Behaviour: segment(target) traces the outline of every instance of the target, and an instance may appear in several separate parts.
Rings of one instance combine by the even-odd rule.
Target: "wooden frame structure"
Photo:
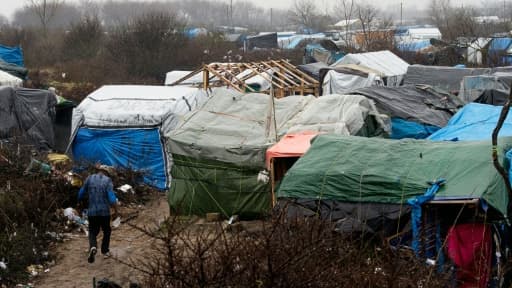
[[[285,60],[269,60],[269,61],[242,63],[216,63],[206,64],[182,78],[170,84],[171,86],[179,84],[200,73],[203,77],[202,86],[204,90],[214,87],[219,87],[226,86],[243,93],[248,92],[255,92],[268,94],[272,94],[278,98],[293,95],[311,95],[319,96],[320,91],[319,82],[315,79],[300,70]],[[255,76],[259,76],[271,84],[271,89],[258,91],[246,83],[247,80]]]

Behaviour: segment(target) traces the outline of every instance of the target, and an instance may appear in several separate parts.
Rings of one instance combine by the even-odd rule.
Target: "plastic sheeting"
[[[131,167],[136,167],[142,169],[155,169],[158,166],[144,167],[150,163],[143,158],[133,157],[129,154],[117,153],[125,147],[123,142],[132,143],[122,131],[129,129],[157,129],[162,136],[164,143],[168,140],[168,136],[187,112],[188,113],[204,103],[208,97],[207,93],[203,90],[191,87],[175,86],[170,87],[164,86],[151,86],[115,85],[113,86],[104,86],[90,94],[73,112],[71,140],[73,151],[85,144],[80,141],[95,141],[88,138],[80,138],[76,137],[83,128],[108,129],[117,130],[117,134],[112,132],[108,138],[108,145],[98,146],[98,149],[102,148],[105,155],[117,154],[118,159],[114,162],[120,165],[129,163]],[[80,155],[89,156],[86,160],[93,162],[111,158],[102,158],[102,154],[81,153]],[[159,175],[168,173],[165,163],[161,162],[159,166],[163,171],[151,172]],[[161,137],[152,137],[153,145],[160,145]],[[99,137],[98,142],[106,134],[91,134],[90,137]],[[170,183],[160,180],[156,182],[147,180],[151,183],[158,183],[160,189],[163,183]],[[172,159],[169,153],[165,153],[167,163],[171,163]],[[111,139],[119,136],[117,140]]]
[[[19,132],[22,136],[27,137],[39,150],[51,150],[54,146],[54,139],[53,120],[55,116],[55,106],[57,102],[56,97],[52,92],[45,90],[28,89],[24,88],[0,87],[0,138],[6,138],[17,136]]]
[[[407,138],[420,139],[424,139],[428,137],[435,132],[440,129],[440,127],[423,124],[415,123],[417,122],[407,121],[400,118],[391,118],[391,139],[402,139]]]
[[[439,66],[410,65],[404,79],[404,85],[414,85],[423,84],[443,89],[449,91],[458,91],[461,86],[461,82],[465,76],[490,75],[496,72],[508,72],[512,70],[512,67],[482,68],[460,68]]]
[[[334,70],[329,70],[325,75],[323,79],[322,88],[322,95],[337,94],[346,94],[357,89],[366,87],[382,85],[379,77],[372,73],[369,74],[365,77],[361,75],[353,74],[340,73]]]
[[[409,64],[388,50],[381,51],[355,54],[348,54],[331,66],[336,66],[340,64],[352,64],[361,65],[378,71],[385,75],[386,86],[398,86],[402,84],[403,77],[407,72]]]
[[[166,159],[162,143],[163,139],[158,128],[146,129],[102,129],[80,128],[75,138],[75,142],[72,150],[75,161],[82,161],[95,163],[99,162],[103,164],[115,167],[131,168],[131,169],[143,172],[144,182],[160,189],[166,189],[168,186],[166,174]]]
[[[342,135],[355,135],[371,137],[374,136],[389,135],[390,131],[390,121],[388,117],[379,113],[373,102],[365,97],[358,95],[340,95],[334,94],[317,98],[312,101],[299,113],[288,121],[280,130],[279,135],[287,133],[297,133],[303,131],[314,131],[324,133],[330,133]]]
[[[299,157],[306,153],[310,146],[311,139],[318,135],[318,132],[309,131],[305,131],[300,133],[290,134],[285,135],[280,141],[271,147],[266,151],[266,164],[267,170],[271,170],[270,165],[271,159],[275,158],[288,157]]]
[[[466,141],[487,140],[491,140],[492,130],[496,127],[502,107],[475,103],[470,103],[465,106],[457,113],[453,116],[445,127],[432,134],[428,139],[435,141],[449,141],[453,140]],[[512,136],[512,113],[511,111],[507,117],[499,134],[499,137]]]
[[[398,87],[373,87],[358,89],[352,93],[362,95],[374,101],[378,110],[382,113],[386,114],[393,118],[400,118],[408,121],[440,127],[444,127],[450,119],[464,103],[455,96],[444,91],[427,86],[419,85],[414,86],[410,85]]]
[[[8,73],[1,70],[0,71],[0,86],[6,86],[17,87],[22,86],[23,80]]]
[[[0,59],[0,70],[1,70],[21,79],[26,79],[28,74],[28,69],[25,68],[11,63],[8,63]]]
[[[24,66],[23,53],[21,47],[11,47],[0,45],[0,59],[8,63],[15,64],[15,65],[23,67]]]
[[[482,199],[503,215],[507,215],[508,199],[504,181],[494,167],[490,158],[491,142],[487,140],[479,142],[436,142],[424,140],[399,140],[331,135],[318,135],[305,155],[298,160],[286,174],[277,192],[278,198],[315,199],[319,201],[324,199],[358,203],[378,203],[403,204],[406,199],[423,194],[429,186],[428,181],[444,178],[448,183],[441,187],[434,199]],[[512,146],[512,138],[508,137],[500,139],[498,158],[501,163],[505,163],[505,154]]]
[[[507,95],[511,85],[512,81],[512,73],[495,73],[491,75],[467,76],[462,79],[459,95],[461,99],[467,102],[473,102],[497,105],[503,105],[504,102],[494,104],[496,103],[482,102],[486,99],[480,99],[486,91],[491,90],[500,90],[504,92],[503,94]]]

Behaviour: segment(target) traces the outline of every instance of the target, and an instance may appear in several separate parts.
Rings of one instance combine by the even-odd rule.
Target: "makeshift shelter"
[[[408,85],[399,87],[381,87],[377,86],[359,89],[352,92],[353,94],[362,95],[374,101],[377,108],[380,112],[389,116],[392,122],[391,129],[391,138],[395,139],[410,138],[422,139],[427,137],[440,128],[445,126],[451,118],[464,103],[455,96],[439,89],[423,85]]]
[[[277,118],[274,122],[273,96],[263,94],[243,94],[231,89],[216,89],[209,100],[198,110],[188,115],[184,120],[169,136],[167,146],[173,157],[172,175],[173,179],[169,193],[169,204],[173,212],[187,215],[192,214],[204,215],[211,212],[217,212],[224,216],[239,215],[244,218],[253,218],[261,215],[270,209],[270,191],[268,181],[259,181],[258,175],[265,167],[265,151],[276,139]]]
[[[452,117],[445,127],[430,135],[429,140],[438,141],[467,141],[490,140],[493,131],[496,126],[501,113],[502,107],[475,103],[470,103],[465,106]],[[499,133],[499,137],[512,136],[512,113],[509,113]]]
[[[368,68],[355,65],[339,65],[341,66],[320,69],[320,80],[322,84],[322,95],[337,94],[350,94],[350,92],[360,88],[375,86],[383,86],[384,84],[381,77],[381,74]]]
[[[62,97],[57,96],[58,101],[55,107],[55,119],[53,123],[53,127],[55,132],[55,145],[53,150],[62,153],[66,151],[68,147],[71,134],[71,130],[73,110],[76,107],[75,103]]]
[[[2,86],[0,89],[0,138],[4,139],[19,136],[23,138],[40,150],[50,150],[54,148],[54,131],[52,125],[53,120],[55,116],[55,106],[57,103],[56,97],[51,91],[32,89]]]
[[[391,140],[385,139],[330,135],[318,135],[305,155],[296,162],[283,179],[276,195],[281,199],[304,199],[315,200],[318,205],[322,202],[331,204],[335,201],[353,203],[375,203],[403,205],[406,200],[424,194],[426,189],[431,186],[427,182],[443,178],[446,182],[435,195],[432,201],[457,200],[483,200],[499,214],[507,215],[508,197],[503,180],[494,167],[490,159],[491,141],[477,142],[435,142],[423,140]],[[508,151],[512,146],[512,138],[502,138],[498,151]],[[499,153],[500,162],[505,163],[504,153]],[[331,206],[334,212],[335,207]]]
[[[487,64],[491,66],[503,66],[512,64],[512,38],[493,38],[490,43],[488,49],[488,55]]]
[[[404,85],[413,85],[422,84],[431,86],[446,90],[451,92],[455,92],[459,91],[461,83],[464,77],[469,76],[486,75],[490,75],[496,72],[508,72],[512,70],[512,67],[482,68],[463,68],[439,66],[410,65],[404,79]]]
[[[247,51],[255,49],[269,49],[278,48],[278,38],[277,33],[273,32],[274,33],[266,33],[253,36],[249,36],[245,39],[244,44],[244,49]]]
[[[166,189],[170,183],[169,170],[171,162],[171,156],[165,149],[169,134],[176,126],[184,114],[194,110],[208,98],[206,92],[197,88],[183,87],[116,85],[102,87],[87,96],[73,112],[72,130],[70,142],[75,161],[85,161],[91,163],[99,162],[111,166],[134,169],[144,172],[144,182],[160,189]]]
[[[22,86],[23,82],[23,80],[8,73],[1,70],[0,71],[0,86],[6,86],[17,87]]]
[[[203,77],[202,86],[204,90],[214,87],[229,87],[241,93],[252,92],[271,94],[279,98],[292,95],[306,95],[311,94],[317,96],[319,95],[319,85],[318,81],[295,67],[295,66],[284,60],[272,60],[268,61],[247,63],[214,63],[205,65],[180,79],[167,85],[178,85],[202,73]],[[255,82],[254,85],[247,80]]]
[[[337,66],[340,64],[351,64],[360,65],[378,71],[383,74],[383,79],[386,86],[400,86],[407,71],[409,64],[388,50],[384,51],[371,52],[356,54],[348,54],[331,66]]]
[[[464,77],[461,83],[461,87],[458,95],[463,101],[495,105],[503,105],[508,98],[508,96],[512,82],[512,73],[497,72],[491,75],[468,76]]]

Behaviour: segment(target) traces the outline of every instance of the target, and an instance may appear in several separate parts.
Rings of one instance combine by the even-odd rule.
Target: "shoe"
[[[91,263],[93,263],[95,260],[95,256],[97,252],[97,248],[96,247],[92,247],[89,252],[88,262]]]
[[[108,259],[108,258],[112,257],[112,256],[111,252],[108,252],[103,254],[104,259]]]

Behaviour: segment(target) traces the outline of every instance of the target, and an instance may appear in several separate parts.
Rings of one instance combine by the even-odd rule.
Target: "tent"
[[[503,107],[474,103],[470,103],[465,106],[453,116],[445,127],[430,135],[429,140],[438,141],[450,141],[454,140],[461,141],[471,141],[486,140],[490,141],[492,133],[497,124],[502,108]],[[500,131],[499,137],[512,136],[512,113],[509,113]]]
[[[400,86],[407,71],[409,64],[388,50],[384,51],[371,52],[356,54],[348,54],[331,66],[337,66],[340,64],[354,64],[364,66],[378,71],[384,75],[383,78],[386,86]]]
[[[170,184],[169,169],[171,161],[170,155],[165,149],[169,134],[176,126],[184,114],[194,110],[206,100],[207,96],[206,92],[197,88],[183,87],[116,85],[104,86],[87,96],[73,111],[72,127],[70,140],[73,156],[76,161],[83,161],[93,163],[99,162],[103,164],[119,167],[130,168],[145,172],[143,181],[160,189],[166,189]]]
[[[374,101],[377,108],[380,112],[389,116],[392,121],[391,134],[391,138],[395,139],[410,138],[422,139],[427,137],[438,129],[445,126],[451,118],[464,103],[455,96],[444,91],[423,85],[408,85],[399,87],[379,87],[379,86],[364,88],[353,91],[353,94],[362,95]]]
[[[434,201],[445,200],[457,200],[482,199],[492,208],[503,215],[507,215],[508,197],[503,180],[494,167],[490,159],[491,141],[475,142],[435,142],[424,140],[398,140],[331,135],[318,135],[314,140],[308,152],[287,172],[277,192],[278,199],[300,199],[315,200],[318,205],[342,203],[375,203],[397,205],[403,205],[410,198],[424,194],[426,189],[431,186],[427,182],[442,178],[446,179],[446,184],[435,194]],[[505,162],[503,151],[508,151],[512,146],[512,138],[501,138],[499,149],[499,161]],[[333,204],[331,211],[337,211]]]
[[[54,148],[54,133],[52,124],[55,116],[55,106],[57,103],[56,97],[51,91],[22,88],[18,88],[4,86],[0,88],[0,138],[4,139],[19,136],[26,139],[37,148],[41,150],[50,150]]]
[[[202,108],[188,115],[182,123],[169,137],[168,150],[171,151],[174,163],[172,170],[173,180],[169,194],[169,203],[171,208],[178,213],[203,215],[214,211],[226,217],[236,214],[244,218],[254,218],[268,212],[271,206],[270,199],[270,187],[265,170],[265,156],[267,149],[288,133],[300,133],[306,131],[314,131],[347,134],[381,134],[389,130],[389,126],[368,99],[360,96],[349,96],[331,95],[318,98],[311,96],[290,96],[275,100],[268,94],[242,94],[233,90],[216,89],[212,96]]]
[[[512,64],[512,38],[493,38],[490,43],[488,49],[488,57],[487,64],[494,66],[499,66],[508,65]]]

